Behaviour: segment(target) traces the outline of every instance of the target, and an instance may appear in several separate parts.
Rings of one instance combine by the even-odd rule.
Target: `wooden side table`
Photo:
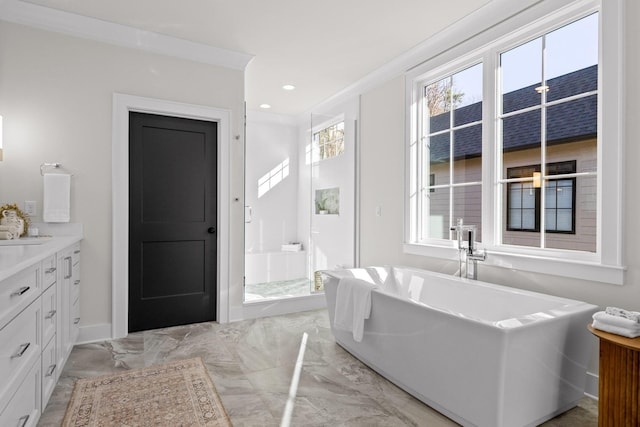
[[[599,370],[599,388],[598,427],[640,426],[640,337],[632,339],[598,330],[589,325],[588,329],[599,338],[600,343]]]

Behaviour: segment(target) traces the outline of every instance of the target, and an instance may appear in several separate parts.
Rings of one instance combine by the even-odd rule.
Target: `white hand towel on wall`
[[[71,175],[67,174],[58,174],[44,174],[44,189],[43,218],[44,222],[69,222],[70,218],[70,193]]]

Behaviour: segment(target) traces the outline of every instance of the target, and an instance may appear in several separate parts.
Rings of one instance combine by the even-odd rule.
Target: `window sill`
[[[498,249],[494,250],[486,248],[487,258],[481,263],[484,265],[528,272],[547,274],[557,276],[591,281],[617,285],[624,285],[624,274],[627,268],[620,266],[605,265],[596,262],[570,259],[561,259],[542,256],[518,253],[511,253]],[[458,252],[454,247],[423,244],[411,244],[405,243],[403,247],[404,253],[423,256],[458,261]]]

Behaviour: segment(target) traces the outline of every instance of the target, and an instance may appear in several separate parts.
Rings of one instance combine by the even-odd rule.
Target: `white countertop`
[[[53,237],[41,244],[16,245],[10,246],[0,246],[0,281],[5,279],[36,263],[81,240],[83,235],[73,235],[71,236],[65,236]]]

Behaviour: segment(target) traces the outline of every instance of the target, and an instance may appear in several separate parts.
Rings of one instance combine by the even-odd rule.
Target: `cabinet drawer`
[[[45,259],[42,263],[43,279],[43,289],[47,288],[56,282],[56,274],[57,268],[56,257],[57,256],[53,255]]]
[[[46,407],[46,405],[55,387],[58,376],[57,369],[58,371],[57,362],[57,350],[56,339],[52,339],[43,350],[41,362],[42,376],[42,408]]]
[[[29,427],[36,426],[41,413],[40,412],[41,405],[40,400],[40,363],[34,363],[30,371],[9,402],[0,414],[0,426],[17,427]]]
[[[57,329],[57,319],[58,315],[57,306],[57,286],[51,286],[42,294],[41,301],[42,308],[41,312],[42,322],[42,346],[45,346],[55,334]]]
[[[23,311],[10,323],[0,330],[0,370],[0,378],[2,378],[2,382],[0,382],[0,395],[5,395],[14,385],[18,378],[24,375],[25,370],[29,368],[36,358],[40,358],[41,348],[39,344],[38,336],[40,317],[40,306],[39,302],[34,302]]]
[[[0,328],[2,328],[23,309],[38,297],[40,293],[39,266],[33,266],[1,282],[0,283]]]

